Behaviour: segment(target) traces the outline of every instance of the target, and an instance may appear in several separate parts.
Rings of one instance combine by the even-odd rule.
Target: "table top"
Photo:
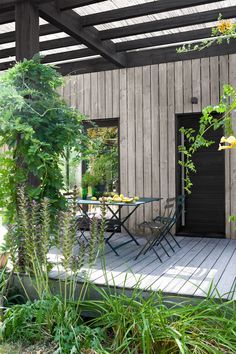
[[[144,198],[140,198],[138,201],[129,203],[121,202],[105,202],[105,205],[109,205],[126,206],[137,206],[153,202],[157,202],[161,200],[163,198],[148,198],[142,197]],[[78,204],[85,205],[96,205],[100,206],[102,203],[98,200],[94,201],[90,199],[78,199]]]

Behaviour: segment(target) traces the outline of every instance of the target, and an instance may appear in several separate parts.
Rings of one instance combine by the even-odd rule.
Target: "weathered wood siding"
[[[176,147],[175,134],[175,116],[179,113],[201,112],[202,108],[210,104],[217,105],[224,83],[230,82],[236,89],[236,55],[189,60],[179,62],[134,68],[87,74],[66,78],[66,84],[63,90],[63,95],[68,102],[92,119],[120,117],[120,166],[121,190],[122,194],[169,197],[175,196],[175,171],[176,167],[175,152]],[[228,223],[228,216],[236,213],[236,151],[226,152],[226,237],[236,238],[236,233],[233,225]],[[132,228],[144,219],[149,219],[158,212],[159,205],[157,203],[138,211],[131,221],[130,226]],[[198,104],[191,105],[191,96],[198,97]],[[236,120],[234,126],[236,132]]]

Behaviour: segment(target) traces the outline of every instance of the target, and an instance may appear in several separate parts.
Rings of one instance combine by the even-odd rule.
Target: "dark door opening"
[[[219,152],[218,149],[220,139],[223,135],[223,129],[218,129],[215,131],[211,130],[205,135],[209,139],[216,142],[208,148],[199,149],[193,156],[193,160],[196,165],[197,171],[191,178],[193,185],[191,194],[187,194],[184,190],[184,169],[178,164],[178,160],[181,158],[181,154],[177,152],[177,190],[177,194],[185,194],[185,206],[183,216],[177,228],[177,234],[182,235],[216,237],[225,237],[225,161],[224,152]],[[198,129],[200,114],[189,114],[177,116],[177,144],[180,145],[184,143],[183,136],[179,131],[180,127]]]

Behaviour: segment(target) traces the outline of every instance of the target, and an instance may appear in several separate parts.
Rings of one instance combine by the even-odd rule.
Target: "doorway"
[[[215,237],[223,238],[225,235],[225,157],[223,152],[218,151],[219,142],[223,134],[223,129],[221,128],[215,131],[211,130],[205,135],[208,139],[216,142],[209,147],[200,149],[194,154],[193,161],[196,165],[197,172],[192,174],[191,179],[193,184],[191,194],[187,194],[184,189],[184,170],[178,163],[179,159],[184,157],[177,151],[177,195],[185,193],[185,206],[183,216],[177,227],[177,234],[182,235],[196,236]],[[184,137],[179,131],[180,127],[192,128],[197,131],[199,126],[199,120],[202,114],[187,114],[177,116],[177,142],[178,146],[184,143]]]
[[[83,180],[84,176],[88,174],[94,177],[97,183],[95,189],[97,194],[93,195],[93,188],[88,188],[88,198],[94,198],[98,199],[103,196],[106,197],[110,197],[120,193],[120,156],[119,149],[120,145],[119,138],[119,118],[107,118],[105,119],[99,119],[85,122],[84,125],[85,132],[89,139],[89,149],[91,153],[87,159],[82,162],[82,168],[81,181]],[[109,231],[117,230],[115,231],[121,231],[116,220],[112,215],[111,210],[106,210],[106,230]],[[101,208],[91,204],[88,208],[91,215],[101,218]],[[116,215],[120,217],[117,206],[110,206],[113,212],[118,214]]]
[[[82,162],[82,177],[88,170],[99,179],[99,186],[101,186],[101,196],[105,193],[119,193],[120,189],[119,152],[119,120],[115,118],[99,119],[85,122],[84,126],[86,134],[89,137],[90,143],[89,149],[93,152],[87,160]]]

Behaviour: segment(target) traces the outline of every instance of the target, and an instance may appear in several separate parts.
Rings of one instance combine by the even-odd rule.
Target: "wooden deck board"
[[[144,282],[148,280],[147,277],[152,277],[152,274],[158,271],[159,271],[159,269],[163,264],[157,258],[157,257],[154,252],[152,252],[147,254],[145,260],[147,261],[144,263],[141,256],[140,259],[140,264],[139,275],[141,275],[142,280],[142,284],[144,284]],[[126,285],[131,288],[135,286],[136,284],[136,275],[134,278],[133,274],[128,281]],[[164,261],[165,264],[168,259],[168,257],[164,254],[163,250],[161,254],[159,251],[159,255],[161,256],[163,263]],[[134,267],[133,271],[136,273],[137,271]],[[180,245],[184,246],[184,242],[183,245],[180,240]],[[172,260],[174,255],[171,256]]]
[[[224,274],[226,274],[226,276],[222,276],[217,284],[217,289],[220,294],[226,294],[231,292],[235,286],[236,270],[236,249],[235,249],[233,254],[228,263],[225,269]],[[228,298],[231,298],[232,294],[229,294]]]
[[[211,285],[211,283],[217,284],[221,276],[224,272],[225,268],[225,263],[226,265],[228,261],[227,258],[229,259],[233,253],[232,246],[231,242],[226,240],[222,240],[223,245],[224,243],[224,248],[222,252],[219,256],[215,258],[215,260],[209,268],[205,275],[206,275],[204,279],[201,281],[200,277],[199,279],[199,283],[195,282],[198,287],[196,289],[194,293],[194,295],[199,296],[204,296],[208,292],[209,288]],[[220,244],[218,248],[218,249],[221,248]],[[221,254],[224,253],[224,255]]]
[[[208,269],[211,269],[213,259],[211,258],[208,260],[209,255],[212,255],[219,247],[219,241],[217,244],[215,240],[211,240],[207,245],[199,254],[195,256],[191,262],[188,264],[186,275],[187,273],[186,279],[181,281],[178,285],[179,289],[177,294],[184,294],[189,292],[191,293],[195,291],[197,287],[197,286],[194,281],[200,276],[205,273]],[[177,290],[176,288],[175,291]]]
[[[178,262],[175,267],[169,268],[167,275],[167,281],[170,280],[164,287],[162,284],[162,290],[171,293],[175,292],[176,293],[181,293],[181,289],[184,285],[191,277],[196,269],[199,270],[199,267],[205,258],[209,251],[211,251],[214,247],[214,242],[207,241],[205,242],[200,242],[191,250],[184,257],[181,262]]]
[[[216,285],[219,292],[226,300],[229,296],[228,294],[231,290],[230,298],[236,299],[236,293],[232,291],[236,285],[236,240],[222,239],[213,239],[197,237],[178,237],[181,248],[178,248],[175,244],[175,252],[169,251],[171,257],[167,257],[163,250],[159,248],[157,250],[162,259],[163,263],[160,262],[153,251],[141,256],[135,260],[141,246],[130,243],[119,249],[120,256],[118,256],[106,245],[104,255],[98,258],[90,273],[90,280],[97,284],[105,287],[109,284],[110,286],[123,287],[129,290],[137,286],[145,291],[151,290],[156,291],[161,289],[166,294],[174,294],[182,296],[201,297],[205,297],[212,283]],[[65,273],[61,267],[59,271],[54,267],[51,277],[63,279],[65,277]],[[113,246],[126,239],[126,235],[119,235],[113,242]],[[54,258],[60,256],[59,251],[55,249],[51,251]],[[81,274],[88,271],[88,266],[85,265],[81,270]],[[144,245],[145,239],[139,238],[140,243]],[[106,266],[106,275],[103,266],[105,260]],[[74,253],[78,253],[78,246],[76,246]],[[217,296],[216,292],[212,292],[212,296]],[[80,275],[78,282],[83,281]]]
[[[160,288],[157,286],[162,284],[162,279],[164,282],[166,272],[172,267],[176,265],[186,254],[191,248],[195,246],[198,242],[197,240],[193,240],[189,239],[183,246],[179,251],[170,258],[169,258],[161,264],[158,268],[156,267],[151,271],[147,269],[147,275],[144,279],[141,284],[142,289],[150,289],[154,290],[154,289],[158,290]],[[155,267],[155,264],[153,264],[152,269],[154,265]],[[133,284],[134,288],[135,284]]]
[[[225,242],[225,240],[219,240],[219,242],[218,243],[214,242],[215,245],[211,252],[210,251],[209,247],[207,247],[207,252],[208,252],[207,256],[198,268],[195,263],[196,268],[189,278],[184,284],[180,290],[179,293],[193,292],[194,293],[200,288],[202,283],[206,284],[207,281],[206,291],[208,290],[210,285],[212,281],[211,276],[214,266],[216,262],[221,256],[227,246],[228,242]]]

